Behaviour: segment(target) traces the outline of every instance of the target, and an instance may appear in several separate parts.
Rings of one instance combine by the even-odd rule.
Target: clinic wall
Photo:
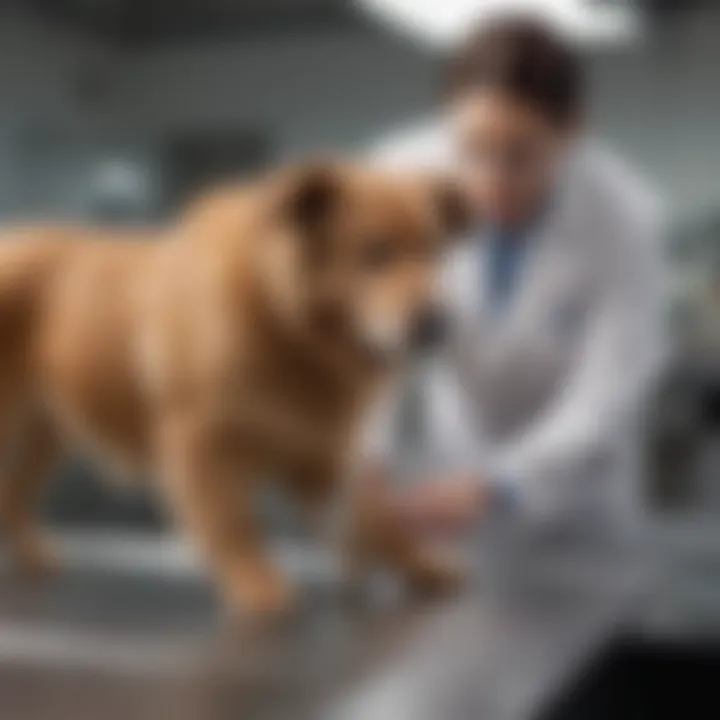
[[[278,159],[317,150],[361,147],[388,129],[410,122],[430,105],[436,68],[432,56],[409,43],[376,32],[328,34],[209,44],[171,45],[156,50],[122,51],[65,26],[44,23],[28,17],[1,17],[0,29],[0,215],[41,213],[84,217],[90,212],[91,166],[101,156],[115,153],[151,167],[159,147],[173,131],[239,126],[266,131]],[[634,51],[592,58],[595,106],[592,113],[599,131],[653,175],[682,215],[693,215],[720,206],[720,94],[714,92],[720,57],[718,22],[702,22],[681,32],[667,28],[661,40]],[[101,81],[102,91],[91,103],[78,96],[78,79],[89,67]]]
[[[693,22],[659,27],[634,53],[622,52],[595,57],[591,65],[594,94],[593,119],[601,135],[608,138],[647,171],[661,186],[680,220],[717,212],[720,202],[720,95],[717,91],[720,62],[720,11],[694,18]]]
[[[329,148],[361,147],[391,127],[400,126],[425,112],[430,102],[436,69],[433,57],[412,45],[377,33],[292,39],[278,41],[169,48],[149,53],[140,60],[142,72],[133,71],[137,128],[142,132],[157,136],[177,127],[211,128],[231,124],[267,127],[280,157]],[[682,29],[664,29],[661,42],[647,42],[634,50],[594,56],[591,61],[594,96],[593,119],[600,135],[607,138],[652,175],[682,217],[720,205],[720,94],[714,92],[720,60],[719,23],[713,20]]]
[[[287,37],[246,42],[174,47],[147,53],[137,60],[137,70],[128,67],[137,96],[133,105],[139,110],[135,119],[144,132],[160,137],[178,129],[219,127],[243,125],[267,130],[278,157],[357,146],[386,127],[424,110],[429,103],[434,65],[428,54],[412,46],[381,34],[344,32],[337,34],[321,32],[307,37]]]
[[[0,16],[0,215],[18,217],[44,215],[75,217],[85,215],[89,201],[89,172],[98,148],[115,135],[116,129],[123,126],[123,108],[126,104],[115,91],[127,87],[120,81],[122,60],[111,47],[71,28],[45,22],[35,17],[12,10],[1,10]]]

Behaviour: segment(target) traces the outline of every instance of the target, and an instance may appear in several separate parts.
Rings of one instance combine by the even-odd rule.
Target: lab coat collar
[[[552,201],[548,203],[525,240],[528,244],[515,291],[506,308],[498,318],[494,316],[487,295],[486,273],[482,271],[488,260],[488,236],[487,231],[477,236],[474,243],[474,284],[476,289],[473,300],[480,321],[490,329],[498,342],[510,341],[516,334],[526,331],[526,319],[531,316],[531,311],[542,299],[559,265],[568,261],[562,249],[573,237],[573,218],[575,211],[575,190],[574,176],[579,148],[574,148],[560,170]]]

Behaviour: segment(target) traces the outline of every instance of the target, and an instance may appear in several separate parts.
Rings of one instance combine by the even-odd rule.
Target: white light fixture
[[[629,1],[622,3],[612,3],[589,0],[357,0],[361,6],[381,21],[395,29],[411,34],[429,43],[442,47],[457,41],[472,27],[494,17],[515,13],[535,15],[548,21],[571,39],[583,44],[624,43],[636,39],[639,33],[640,19],[636,4]]]

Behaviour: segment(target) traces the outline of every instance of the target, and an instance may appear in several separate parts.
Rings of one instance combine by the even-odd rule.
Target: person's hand
[[[399,522],[406,523],[421,532],[444,533],[459,532],[465,530],[480,518],[486,505],[487,495],[486,484],[479,478],[463,477],[436,479],[411,487],[400,489],[394,495],[391,502],[392,511]]]

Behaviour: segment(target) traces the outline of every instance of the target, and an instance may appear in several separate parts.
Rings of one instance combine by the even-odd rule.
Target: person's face
[[[555,124],[535,108],[502,92],[486,89],[466,93],[454,100],[449,107],[450,119],[459,160],[460,178],[479,218],[493,224],[518,224],[527,219],[551,192],[558,166],[566,150],[572,130]]]

